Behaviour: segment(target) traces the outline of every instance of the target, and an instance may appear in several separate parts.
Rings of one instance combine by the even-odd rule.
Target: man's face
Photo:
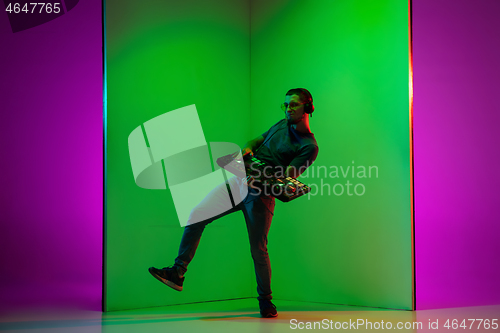
[[[300,99],[299,95],[285,96],[285,105],[287,105],[285,112],[285,116],[289,124],[296,124],[300,122],[305,116],[304,107],[303,103]]]

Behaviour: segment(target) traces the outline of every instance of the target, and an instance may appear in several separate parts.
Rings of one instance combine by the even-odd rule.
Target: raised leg
[[[193,258],[200,241],[201,237],[206,225],[217,219],[234,212],[240,210],[240,206],[233,207],[229,197],[229,191],[227,185],[224,183],[219,185],[213,190],[192,210],[183,234],[179,248],[178,256],[175,260],[175,265],[181,277],[187,271],[187,267]]]

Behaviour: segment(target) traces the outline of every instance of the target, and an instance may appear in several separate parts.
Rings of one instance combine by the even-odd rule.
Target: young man
[[[248,195],[236,206],[212,218],[203,220],[199,217],[212,215],[205,214],[221,203],[227,190],[226,184],[221,184],[208,194],[192,211],[189,219],[194,223],[186,225],[179,249],[179,253],[174,265],[161,269],[152,267],[148,270],[155,278],[176,290],[181,291],[183,287],[184,275],[190,262],[193,258],[205,226],[215,220],[230,213],[241,210],[245,217],[257,282],[257,287],[260,312],[263,317],[277,317],[276,307],[271,301],[271,269],[269,257],[267,250],[267,237],[274,211],[275,198],[258,191],[251,187],[248,188]],[[242,150],[243,157],[250,154],[261,160],[283,171],[285,175],[296,178],[315,160],[318,153],[318,145],[309,127],[309,116],[314,110],[312,96],[305,88],[290,89],[286,94],[282,109],[285,113],[285,117],[260,136],[246,143]],[[244,186],[236,176],[229,180],[232,189]]]

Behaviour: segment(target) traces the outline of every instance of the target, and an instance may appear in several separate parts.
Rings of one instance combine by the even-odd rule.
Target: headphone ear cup
[[[304,105],[305,107],[304,106],[304,110],[307,114],[311,114],[314,110],[314,106],[310,103],[308,103]]]
[[[308,114],[312,114],[312,113],[314,110],[314,106],[312,103],[312,97],[310,93],[307,89],[301,88],[297,88],[299,89],[308,97],[309,101],[309,102],[304,105],[304,112],[306,112]]]

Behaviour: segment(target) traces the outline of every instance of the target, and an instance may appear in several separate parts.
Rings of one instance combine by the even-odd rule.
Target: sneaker
[[[151,275],[153,275],[156,279],[170,287],[178,291],[183,291],[183,285],[184,277],[179,277],[176,267],[170,266],[170,267],[166,267],[159,269],[152,267],[148,269]]]
[[[276,306],[269,300],[259,300],[259,304],[261,316],[264,318],[270,318],[277,317],[278,315],[276,308]]]

